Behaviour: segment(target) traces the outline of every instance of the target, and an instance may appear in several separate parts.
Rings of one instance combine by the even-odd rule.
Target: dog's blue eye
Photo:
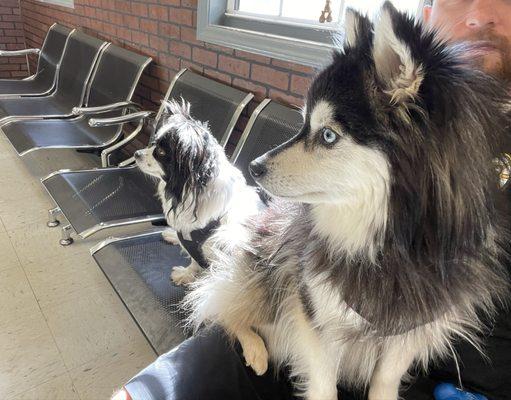
[[[322,132],[322,136],[321,136],[324,143],[329,145],[334,143],[338,140],[339,136],[332,130],[328,128],[323,128]]]

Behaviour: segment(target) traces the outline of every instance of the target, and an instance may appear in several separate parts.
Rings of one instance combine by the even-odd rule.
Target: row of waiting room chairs
[[[50,94],[27,98],[25,93],[17,95],[11,91],[8,99],[0,98],[0,114],[5,122],[1,128],[20,156],[42,148],[101,149],[101,167],[85,170],[59,170],[42,179],[42,184],[57,206],[49,212],[48,227],[58,226],[61,219],[66,219],[61,244],[68,245],[72,243],[72,232],[83,239],[107,228],[142,223],[164,224],[164,217],[160,202],[156,198],[156,183],[144,175],[136,166],[132,156],[114,167],[110,155],[134,140],[140,133],[145,120],[149,117],[158,119],[163,110],[163,104],[155,115],[150,111],[141,110],[131,102],[131,97],[142,72],[151,59],[100,41],[75,29],[67,33],[60,61],[54,65],[56,77]],[[158,226],[136,235],[106,239],[91,249],[91,254],[157,353],[163,353],[182,341],[186,335],[181,326],[184,317],[177,307],[186,290],[172,284],[169,278],[172,267],[190,263],[178,247],[164,242],[160,233],[168,227]],[[253,95],[207,78],[183,68],[173,79],[164,99],[184,99],[191,103],[192,117],[208,122],[212,133],[223,147],[233,141],[232,133],[243,111],[253,99]],[[254,183],[248,172],[248,165],[253,159],[288,139],[298,131],[303,119],[297,110],[266,99],[254,109],[230,159],[243,173],[250,184]],[[42,111],[59,104],[57,119],[53,111],[21,118],[9,113],[3,106],[6,100],[13,111],[35,100]],[[50,30],[39,56],[41,65],[51,43],[50,34],[67,32],[55,24]],[[72,63],[74,69],[81,68],[85,72],[73,75],[81,84],[82,91],[78,96],[78,82],[71,83],[67,75]],[[123,124],[134,124],[136,128],[122,136]],[[92,140],[85,147],[82,143],[85,137]],[[76,65],[88,61],[88,66]],[[0,94],[4,92],[0,80]],[[41,72],[39,67],[34,80]]]

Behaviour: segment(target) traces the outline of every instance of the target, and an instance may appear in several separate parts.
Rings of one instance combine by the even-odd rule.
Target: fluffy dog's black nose
[[[266,165],[264,161],[259,161],[259,159],[256,159],[249,164],[249,171],[253,178],[261,178],[267,171]]]
[[[138,149],[134,154],[134,158],[137,159],[139,159],[142,155],[142,154]]]

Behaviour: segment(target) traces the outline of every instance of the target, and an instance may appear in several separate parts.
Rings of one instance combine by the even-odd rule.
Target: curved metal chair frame
[[[59,72],[54,91],[50,95],[39,97],[8,99],[0,99],[0,111],[7,105],[18,107],[24,111],[18,115],[13,114],[0,117],[0,127],[10,122],[18,120],[43,119],[52,118],[66,118],[73,117],[72,108],[76,106],[84,106],[86,100],[86,96],[91,78],[98,65],[97,61],[102,53],[110,44],[88,35],[80,31],[75,30],[68,36],[59,65]],[[75,83],[81,87],[80,88],[81,93],[69,93],[66,79],[76,74],[72,65],[77,62],[73,58],[73,52],[77,50],[72,48],[75,42],[81,40],[96,43],[88,45],[92,48],[96,48],[92,58],[89,62],[90,67],[85,72],[83,81]],[[69,111],[61,114],[53,114],[49,113],[29,114],[26,109],[30,110],[31,105],[47,104],[65,104],[65,107],[69,107]],[[70,96],[77,97],[75,104],[68,104]]]
[[[59,65],[64,51],[65,45],[70,34],[75,31],[55,23],[49,28],[43,43],[41,49],[36,48],[19,50],[12,51],[0,50],[0,57],[28,56],[30,54],[39,54],[36,72],[27,78],[21,79],[0,79],[0,99],[27,97],[36,97],[45,96],[54,91],[56,82],[58,78]]]
[[[101,137],[93,134],[98,131],[87,124],[87,119],[91,116],[99,116],[104,113],[124,115],[127,110],[138,111],[140,107],[131,100],[142,73],[152,60],[150,57],[144,57],[114,45],[105,46],[90,80],[85,98],[86,107],[74,107],[72,111],[74,118],[50,120],[9,121],[3,127],[4,133],[20,156],[42,149],[73,149],[92,150],[103,149],[117,142],[123,133],[121,124],[104,124],[101,129],[109,131],[103,133]],[[131,67],[132,71],[122,78],[112,80],[112,75],[119,66],[119,57],[130,58],[127,65]],[[72,137],[73,129],[80,129],[90,133],[81,143]],[[130,138],[139,133],[143,126],[143,121],[140,121],[135,133],[129,134]],[[106,89],[105,81],[109,81],[110,87]],[[34,145],[34,140],[39,141],[40,145]],[[105,128],[113,125],[113,129]],[[111,104],[96,104],[105,102]],[[102,166],[108,166],[104,162]],[[59,135],[58,140],[54,140]]]

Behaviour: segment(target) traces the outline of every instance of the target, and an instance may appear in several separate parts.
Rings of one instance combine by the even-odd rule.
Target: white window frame
[[[335,24],[329,23],[324,24],[286,18],[275,18],[235,11],[235,0],[198,0],[197,39],[206,42],[296,63],[319,68],[330,62],[333,46],[333,33],[342,30],[341,22]],[[425,0],[420,0],[418,10],[419,17],[423,6]],[[345,2],[341,2],[341,14]]]
[[[279,16],[274,16],[238,11],[237,6],[240,0],[227,0],[227,6],[226,15],[241,18],[275,22],[276,23],[288,24],[302,26],[309,28],[315,27],[326,30],[338,30],[338,22],[331,22],[319,23],[319,14],[317,21],[292,18],[282,16],[282,13],[284,0],[280,0],[280,5]],[[345,4],[345,0],[341,0],[340,5],[338,10],[332,10],[332,14],[337,14],[337,21],[340,21],[342,16],[341,14]],[[314,0],[323,2],[325,0]]]
[[[74,0],[38,0],[39,2],[56,5],[74,9]]]

